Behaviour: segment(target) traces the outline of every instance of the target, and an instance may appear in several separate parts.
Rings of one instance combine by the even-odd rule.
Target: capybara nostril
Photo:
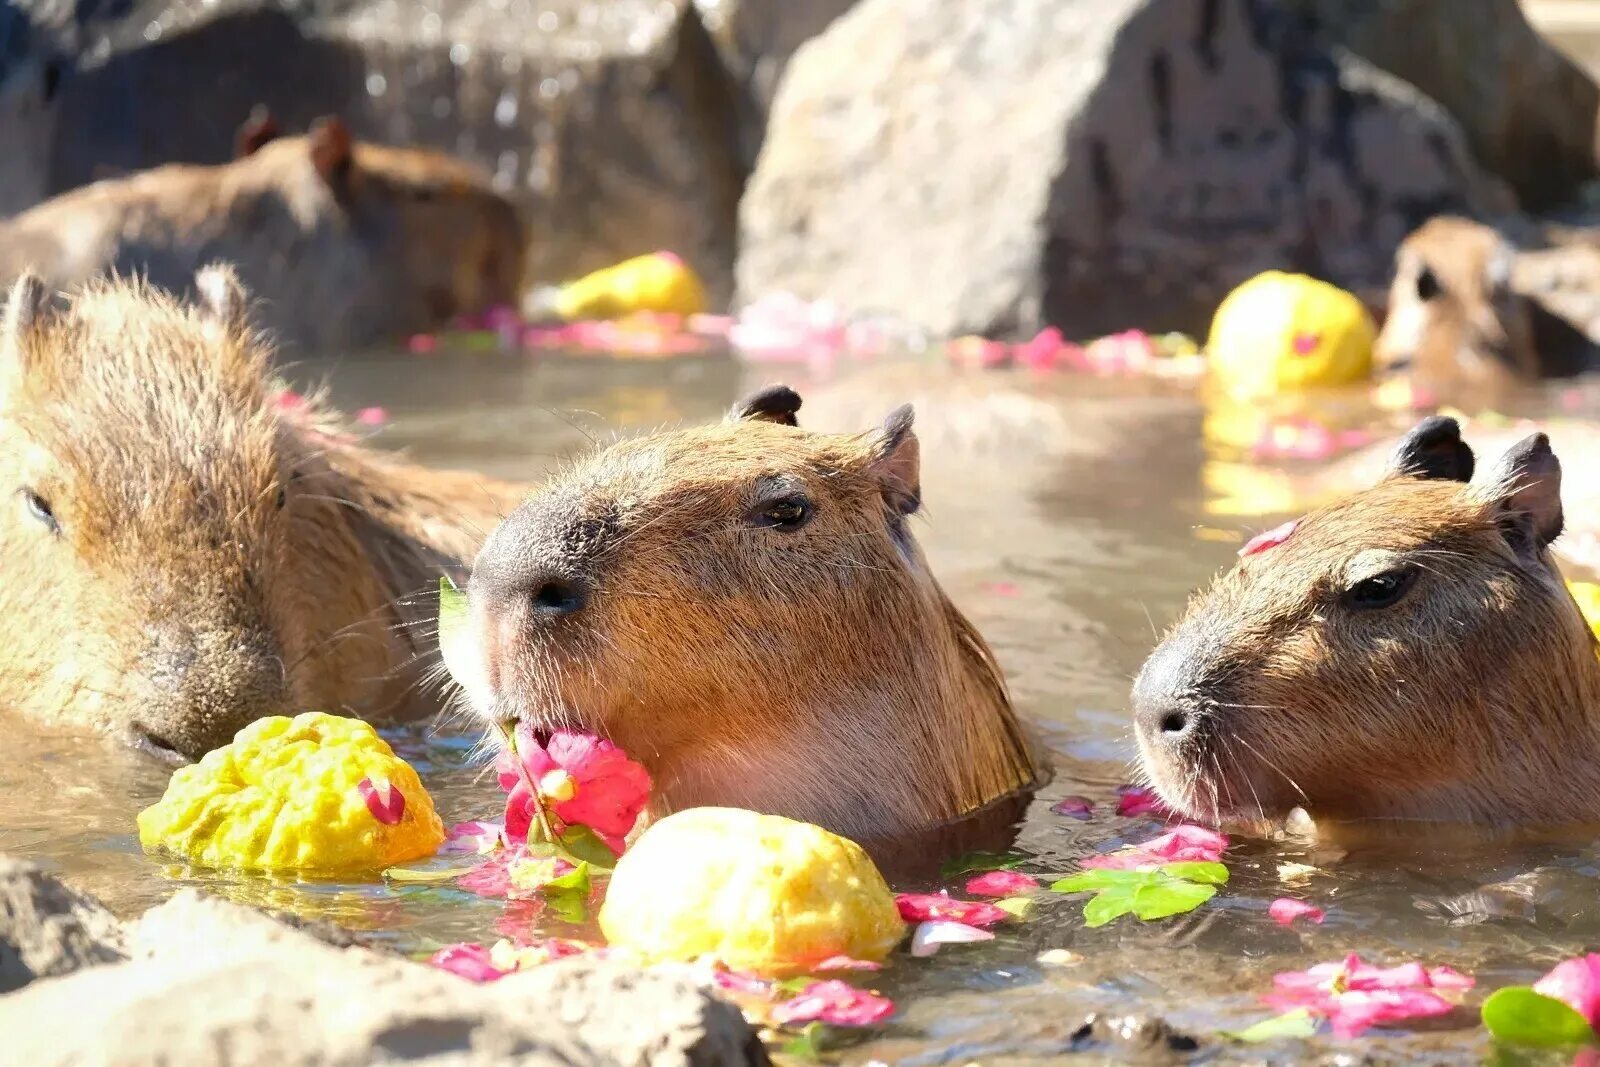
[[[588,585],[580,579],[569,577],[550,577],[538,583],[533,595],[533,603],[536,613],[549,617],[557,617],[573,614],[581,610],[588,602],[590,593]]]
[[[1164,715],[1160,724],[1162,733],[1166,735],[1179,735],[1187,732],[1191,720],[1187,713],[1180,710],[1171,710]]]

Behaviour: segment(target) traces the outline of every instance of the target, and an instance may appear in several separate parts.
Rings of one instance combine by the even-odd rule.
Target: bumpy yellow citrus
[[[814,825],[739,809],[707,807],[682,810],[653,825],[624,854],[614,871],[598,921],[608,940],[652,962],[713,957],[733,968],[777,975],[803,972],[823,960],[840,955],[876,961],[884,958],[903,936],[904,926],[891,893],[880,872],[859,845]]]
[[[434,854],[444,839],[444,827],[417,775],[366,722],[320,713],[306,713],[293,717],[269,717],[249,724],[227,745],[175,772],[162,799],[138,815],[140,841],[146,849],[164,849],[203,865],[222,868],[316,872],[373,870]]]
[[[679,256],[666,252],[657,252],[636,257],[592,273],[562,288],[555,299],[554,309],[565,320],[619,318],[638,311],[670,313],[689,315],[706,311],[707,299],[702,284],[692,269]]]
[[[1586,582],[1572,581],[1568,584],[1584,616],[1599,638],[1600,636],[1600,584]]]
[[[1215,313],[1207,346],[1208,364],[1213,380],[1226,391],[1241,396],[1260,396],[1311,388],[1347,385],[1367,380],[1371,373],[1375,325],[1358,298],[1334,285],[1303,275],[1268,270],[1244,282],[1226,297]]]

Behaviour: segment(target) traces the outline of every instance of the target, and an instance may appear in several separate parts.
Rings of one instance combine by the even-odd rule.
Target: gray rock
[[[20,0],[0,10],[0,50],[11,24],[22,45],[0,52],[0,119],[28,114],[31,163],[0,162],[0,215],[97,178],[173,161],[220,162],[230,156],[236,129],[256,103],[268,106],[286,131],[298,132],[323,113],[342,113],[359,138],[435,147],[485,165],[519,201],[531,224],[533,281],[558,280],[658,247],[676,250],[704,274],[714,297],[726,297],[731,281],[736,204],[746,171],[738,158],[735,90],[690,0],[128,0],[116,5],[45,0]],[[42,91],[46,68],[59,72],[47,102]]]
[[[938,334],[1026,335],[1047,322],[1083,336],[1134,326],[1202,332],[1217,302],[1238,282],[1268,267],[1303,270],[1380,299],[1396,244],[1420,221],[1440,211],[1491,212],[1512,207],[1509,191],[1476,167],[1455,123],[1430,100],[1358,59],[1320,49],[1302,21],[1251,0],[1106,0],[1093,4],[1013,4],[1003,0],[864,0],[795,55],[779,91],[761,158],[741,206],[740,296],[787,288],[809,298],[828,297],[855,311],[892,313]]]
[[[1543,210],[1574,197],[1580,185],[1598,176],[1595,139],[1600,90],[1584,71],[1531,27],[1518,0],[1453,0],[1445,5],[1432,0],[1283,0],[1318,19],[1326,35],[1386,71],[1410,83],[1444,107],[1460,123],[1478,160],[1514,187],[1526,209]]]
[[[0,855],[0,994],[18,989],[39,978],[68,974],[89,966],[119,962],[127,958],[124,932],[118,920],[96,900],[71,889],[32,863]]]
[[[250,909],[186,890],[148,913],[130,928],[132,960],[35,983],[0,1000],[0,1032],[6,1035],[6,1062],[49,1065],[221,1064],[230,1067],[323,1067],[398,1062],[457,1067],[472,1065],[736,1065],[768,1063],[759,1040],[735,1009],[672,975],[643,972],[613,963],[575,959],[480,986],[423,965],[355,947],[338,948]],[[94,1025],[84,1025],[85,1010],[92,1010]]]

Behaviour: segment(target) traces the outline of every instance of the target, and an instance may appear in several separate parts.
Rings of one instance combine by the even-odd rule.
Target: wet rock
[[[354,947],[339,949],[259,913],[190,891],[147,913],[132,929],[133,960],[38,983],[0,1000],[0,1032],[7,1034],[7,1056],[28,1065],[226,1063],[233,1067],[399,1062],[450,1065],[737,1065],[767,1063],[758,1039],[735,1010],[674,977],[579,958],[481,987],[420,964]],[[85,1005],[93,1005],[95,1026],[81,1026]]]
[[[127,958],[124,932],[118,920],[95,899],[74,891],[32,863],[0,855],[0,994],[18,989],[37,979],[67,974],[92,965],[115,963]]]
[[[533,234],[532,281],[560,280],[657,247],[678,251],[706,276],[713,298],[725,298],[731,284],[736,204],[746,171],[738,157],[735,91],[691,0],[283,0],[123,0],[113,3],[20,0],[0,12],[25,42],[0,53],[0,118],[32,108],[31,139],[43,148],[26,164],[0,163],[0,214],[91,180],[171,161],[220,162],[231,155],[236,129],[256,103],[268,106],[286,131],[300,131],[321,113],[340,112],[359,138],[439,148],[481,163],[521,202]],[[39,101],[46,67],[59,71],[49,102]]]
[[[1394,247],[1422,219],[1442,211],[1492,212],[1512,207],[1509,192],[1475,165],[1456,124],[1430,100],[1354,57],[1320,48],[1303,20],[1250,0],[1109,0],[1103,3],[1014,5],[1002,0],[864,0],[794,57],[778,93],[763,152],[741,208],[740,294],[745,299],[779,287],[862,311],[893,313],[937,334],[1026,335],[1049,322],[1081,336],[1128,327],[1203,331],[1216,304],[1234,285],[1268,266],[1307,271],[1377,298],[1387,282]]]
[[[1071,1035],[1071,1049],[1077,1053],[1095,1052],[1117,1062],[1160,1064],[1186,1062],[1200,1049],[1200,1043],[1196,1038],[1176,1030],[1162,1018],[1139,1015],[1115,1015],[1107,1013],[1091,1013]]]
[[[763,138],[767,119],[781,75],[800,46],[823,31],[834,19],[852,7],[857,0],[694,0],[739,91],[740,154],[747,165],[753,166]]]
[[[1598,176],[1595,139],[1600,90],[1588,75],[1528,24],[1522,5],[1514,0],[1455,0],[1446,6],[1427,0],[1286,0],[1291,5],[1316,17],[1327,36],[1384,70],[1408,82],[1443,106],[1461,125],[1478,160],[1513,186],[1526,209],[1542,210],[1574,197],[1579,185]]]

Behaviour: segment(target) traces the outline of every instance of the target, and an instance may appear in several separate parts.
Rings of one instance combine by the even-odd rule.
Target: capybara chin
[[[867,843],[957,820],[993,802],[1025,793],[1040,776],[990,649],[938,586],[908,526],[920,503],[919,451],[908,407],[874,430],[853,435],[812,433],[796,426],[797,394],[775,386],[745,401],[721,424],[621,442],[581,462],[528,500],[494,531],[475,562],[468,588],[470,622],[457,645],[446,638],[445,659],[476,710],[494,727],[524,719],[543,729],[574,725],[606,735],[650,767],[661,811],[708,804],[739,806],[814,822]]]
[[[516,209],[479,170],[442,153],[354,141],[342,120],[323,118],[304,136],[276,137],[259,123],[241,134],[241,158],[218,166],[172,164],[68,191],[0,224],[0,279],[10,280],[31,269],[56,288],[70,287],[102,274],[140,275],[161,288],[184,294],[198,269],[219,259],[233,264],[245,286],[261,300],[258,323],[282,342],[310,352],[373,343],[439,327],[454,317],[517,301],[524,269],[525,237]]]
[[[1165,801],[1187,816],[1222,820],[1278,819],[1299,805],[1317,821],[1420,820],[1496,827],[1569,826],[1600,821],[1600,662],[1596,642],[1548,552],[1563,527],[1560,466],[1543,433],[1514,445],[1480,480],[1472,481],[1474,460],[1453,419],[1435,417],[1418,425],[1395,450],[1388,473],[1377,486],[1310,513],[1247,546],[1238,563],[1197,599],[1145,664],[1133,688],[1134,719],[1142,767]]]
[[[365,450],[338,432],[331,412],[292,418],[278,414],[268,376],[270,349],[247,324],[245,295],[228,269],[212,267],[195,279],[200,305],[191,308],[139,282],[93,282],[60,306],[37,276],[25,275],[9,294],[0,331],[0,676],[0,705],[44,722],[95,728],[168,759],[197,758],[257,717],[316,709],[380,719],[421,716],[439,707],[423,683],[437,653],[425,629],[434,614],[438,576],[472,555],[487,530],[519,499],[520,489],[464,474],[428,471]]]

